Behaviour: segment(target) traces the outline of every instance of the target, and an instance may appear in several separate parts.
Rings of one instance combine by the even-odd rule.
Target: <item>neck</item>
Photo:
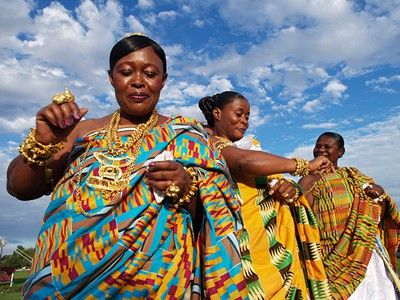
[[[158,114],[158,113],[155,109],[154,111],[149,114],[148,114],[141,116],[135,116],[127,114],[122,111],[120,113],[120,124],[123,125],[128,125],[126,124],[133,125],[137,125],[145,123],[150,119],[153,114],[159,115]]]

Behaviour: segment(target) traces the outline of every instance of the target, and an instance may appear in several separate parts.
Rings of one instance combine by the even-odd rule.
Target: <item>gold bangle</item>
[[[302,158],[296,157],[295,157],[291,159],[295,161],[295,167],[296,165],[295,171],[291,173],[290,174],[294,176],[300,176],[302,177],[308,175],[310,171],[310,168],[309,161]]]
[[[181,206],[191,203],[193,199],[196,195],[198,190],[198,183],[199,181],[198,174],[194,168],[193,167],[189,167],[189,168],[184,167],[184,168],[190,177],[191,179],[191,183],[187,192],[178,200],[177,204]]]
[[[26,137],[19,147],[19,152],[23,158],[26,163],[30,165],[43,166],[60,150],[63,148],[63,142],[55,144],[51,144],[45,145],[35,140],[36,129],[31,129],[30,133]]]

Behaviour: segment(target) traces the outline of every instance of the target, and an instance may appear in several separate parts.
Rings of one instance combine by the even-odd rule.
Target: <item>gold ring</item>
[[[65,88],[65,91],[61,93],[59,93],[53,96],[52,101],[54,103],[58,105],[61,105],[65,103],[72,102],[75,100],[74,94],[69,90],[70,89]]]
[[[170,197],[175,200],[179,198],[179,195],[181,191],[181,189],[173,182],[166,190],[165,195],[166,193],[166,196]]]

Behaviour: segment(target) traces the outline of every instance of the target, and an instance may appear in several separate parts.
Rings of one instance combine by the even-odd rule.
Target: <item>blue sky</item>
[[[28,129],[34,125],[35,112],[50,102],[52,95],[68,87],[73,91],[80,105],[89,108],[88,118],[109,114],[117,108],[107,76],[108,54],[113,44],[128,32],[142,32],[159,42],[167,54],[169,75],[167,84],[162,93],[158,108],[163,114],[180,114],[204,120],[196,104],[201,97],[228,90],[238,91],[247,97],[252,107],[249,132],[257,136],[265,150],[279,155],[311,157],[313,144],[317,136],[324,131],[337,131],[345,137],[347,150],[340,164],[355,166],[377,180],[396,200],[400,202],[400,50],[400,3],[396,0],[347,1],[343,0],[243,0],[229,1],[213,0],[191,1],[175,0],[105,1],[62,1],[0,0],[0,104],[0,167],[4,175],[11,159],[17,155],[17,148]],[[10,197],[5,190],[5,176],[2,176],[0,194],[0,235],[10,241],[33,246],[43,212],[49,200],[45,197],[34,201],[22,202]]]

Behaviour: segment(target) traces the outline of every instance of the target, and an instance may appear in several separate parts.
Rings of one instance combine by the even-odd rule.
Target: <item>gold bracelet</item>
[[[293,157],[295,158],[291,158],[295,161],[295,164],[296,168],[294,172],[290,173],[291,175],[296,176],[300,176],[302,177],[308,175],[310,171],[310,168],[309,161],[305,159],[297,157]]]
[[[30,165],[43,166],[47,163],[47,161],[53,157],[57,152],[63,148],[63,142],[55,144],[51,144],[45,145],[35,140],[36,129],[31,129],[30,133],[26,137],[19,147],[19,152],[24,159],[26,163]]]
[[[193,167],[189,167],[189,168],[184,167],[184,168],[190,177],[191,179],[191,183],[188,190],[177,202],[178,205],[183,206],[184,204],[188,204],[192,202],[193,198],[196,196],[198,189],[198,183],[199,181],[198,174],[194,168]]]

